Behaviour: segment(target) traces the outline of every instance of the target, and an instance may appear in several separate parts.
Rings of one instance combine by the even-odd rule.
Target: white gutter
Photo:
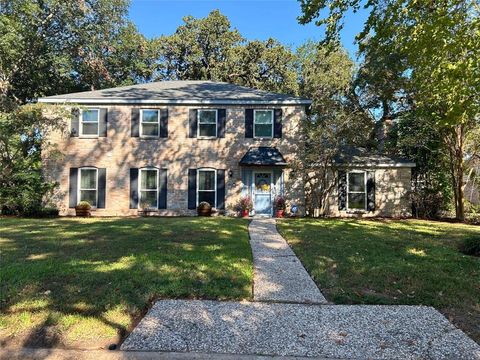
[[[310,105],[313,101],[304,99],[292,100],[218,100],[182,100],[160,99],[156,100],[152,99],[112,99],[104,98],[100,99],[76,98],[39,98],[38,103],[86,104],[201,104],[224,105],[271,105],[283,104],[286,105]]]
[[[400,168],[409,167],[411,168],[416,167],[416,164],[412,162],[407,162],[403,163],[401,162],[397,162],[395,163],[357,163],[349,165],[342,164],[338,164],[338,167],[345,168],[368,168],[366,167],[375,168]]]

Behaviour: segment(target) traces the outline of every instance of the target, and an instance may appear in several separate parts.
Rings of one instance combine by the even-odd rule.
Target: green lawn
[[[479,343],[480,341],[480,259],[462,254],[457,250],[458,243],[467,236],[480,236],[480,226],[412,220],[398,221],[381,221],[322,219],[282,220],[278,226],[280,233],[285,237],[329,301],[340,304],[422,304],[436,307],[458,326],[471,335]]]
[[[187,298],[238,299],[251,298],[253,270],[246,220],[225,218],[131,218],[85,219],[67,218],[46,220],[39,219],[0,218],[0,345],[47,346],[61,346],[91,348],[100,347],[119,341],[148,307],[151,301],[158,298]]]

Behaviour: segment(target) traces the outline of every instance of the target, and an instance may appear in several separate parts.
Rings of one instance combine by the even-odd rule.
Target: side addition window
[[[209,203],[212,207],[216,207],[216,171],[212,169],[199,169],[197,175],[197,207],[199,203],[204,201]]]
[[[78,197],[79,201],[88,201],[92,207],[97,207],[98,191],[98,172],[96,168],[80,168],[79,184],[78,189],[79,192]]]
[[[198,138],[206,138],[217,137],[217,124],[218,114],[217,110],[206,110],[198,109]]]
[[[80,136],[91,137],[99,137],[99,113],[100,113],[99,109],[86,109],[81,111],[80,126]]]
[[[273,138],[273,122],[274,124],[273,118],[274,118],[273,114],[273,110],[255,110],[254,113],[254,134],[253,134],[255,138]]]
[[[141,208],[158,208],[158,183],[159,185],[158,176],[158,169],[140,169],[140,176],[139,189],[140,199],[139,203]]]
[[[347,189],[348,193],[347,200],[347,209],[358,210],[366,210],[367,201],[366,186],[366,173],[362,171],[356,171],[354,172],[349,172],[347,179]]]
[[[160,111],[155,109],[142,109],[141,111],[140,132],[141,137],[159,137],[160,119]]]

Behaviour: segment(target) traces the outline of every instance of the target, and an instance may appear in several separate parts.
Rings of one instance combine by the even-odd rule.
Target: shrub
[[[278,210],[285,210],[286,208],[286,203],[285,199],[281,196],[278,196],[275,198],[274,205],[277,211]]]
[[[439,217],[440,212],[442,209],[444,202],[444,198],[442,193],[429,190],[425,189],[426,190],[414,190],[409,193],[409,197],[412,204],[412,212],[415,217],[420,218],[434,219]]]
[[[75,208],[77,209],[86,210],[90,210],[91,208],[91,204],[87,201],[80,201]]]
[[[42,218],[51,218],[58,217],[59,215],[59,211],[57,208],[53,207],[42,207],[44,208],[31,209],[25,212],[24,212],[23,216],[27,217]]]
[[[240,211],[251,211],[253,208],[253,202],[250,196],[245,196],[240,199],[237,206],[237,210]]]
[[[463,253],[467,255],[475,256],[480,257],[480,236],[473,236],[465,239],[463,241],[459,246],[459,250]]]

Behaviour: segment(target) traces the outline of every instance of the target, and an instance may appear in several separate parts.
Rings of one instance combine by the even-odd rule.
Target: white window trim
[[[215,193],[214,198],[214,206],[212,207],[216,208],[217,206],[217,170],[213,168],[199,168],[198,170],[197,168],[196,185],[196,205],[198,208],[199,202],[199,193],[200,191],[207,192],[211,192],[213,191]],[[212,190],[199,190],[199,173],[206,171],[214,172],[214,189]]]
[[[97,134],[83,134],[83,126],[84,122],[83,119],[83,114],[84,110],[80,108],[80,117],[79,115],[80,129],[79,136],[85,138],[95,138],[99,137],[99,132],[100,112],[100,108],[88,108],[87,111],[97,111]],[[92,122],[86,122],[89,123],[94,123]]]
[[[160,121],[161,111],[160,109],[150,108],[146,108],[144,109],[140,109],[140,134],[139,134],[141,138],[159,138],[160,136]],[[157,119],[158,131],[158,135],[143,135],[143,112],[146,111],[157,111]],[[156,124],[153,122],[146,122],[149,124]]]
[[[197,112],[197,138],[202,139],[213,139],[218,137],[218,109],[198,109]],[[215,136],[200,136],[200,113],[203,112],[215,112]],[[214,124],[212,123],[203,123],[206,124]]]
[[[265,139],[272,139],[274,136],[274,121],[275,123],[274,116],[274,110],[272,109],[254,109],[253,126],[253,136],[254,138]],[[271,125],[271,136],[256,136],[255,131],[256,119],[256,115],[257,111],[261,111],[263,112],[267,111],[271,113],[272,124]]]
[[[81,167],[80,169],[79,167],[79,172],[77,182],[77,205],[81,200],[81,191],[83,190],[90,191],[95,190],[96,194],[96,205],[91,204],[92,208],[97,208],[98,204],[98,168],[92,167]],[[91,188],[81,188],[81,174],[82,170],[95,170],[96,172],[96,187],[95,189]]]
[[[138,208],[142,209],[141,208],[142,196],[141,197],[142,191],[147,191],[156,192],[156,198],[155,196],[156,202],[155,201],[156,206],[150,208],[154,209],[158,209],[158,204],[159,190],[159,181],[160,183],[159,174],[159,169],[154,167],[145,167],[139,169],[138,193],[138,200],[139,198],[138,204]],[[141,186],[142,175],[142,171],[146,171],[144,170],[152,171],[150,170],[155,170],[156,172],[157,186],[155,190],[151,189],[142,189]]]
[[[367,201],[368,203],[367,194],[367,172],[362,170],[352,170],[347,172],[347,210],[350,211],[361,211],[359,212],[367,211]],[[360,173],[364,174],[364,188],[365,190],[363,192],[359,191],[350,191],[349,188],[349,174],[351,173]],[[364,207],[363,209],[354,208],[350,208],[349,201],[349,194],[352,193],[364,193],[365,196]]]

